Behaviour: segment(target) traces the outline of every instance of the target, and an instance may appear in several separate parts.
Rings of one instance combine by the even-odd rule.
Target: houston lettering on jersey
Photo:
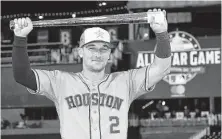
[[[70,109],[83,106],[88,106],[90,103],[91,101],[92,105],[96,105],[100,104],[100,106],[104,106],[115,109],[119,110],[122,104],[123,100],[123,99],[120,98],[115,96],[109,95],[103,93],[97,94],[99,93],[92,93],[90,97],[90,93],[86,93],[84,94],[77,94],[73,96],[69,96],[65,98],[66,101],[69,109]],[[99,101],[100,99],[100,103]]]

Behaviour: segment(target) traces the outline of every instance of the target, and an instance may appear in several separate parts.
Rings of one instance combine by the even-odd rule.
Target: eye
[[[107,45],[103,45],[103,47],[108,49],[110,47]]]
[[[104,48],[102,48],[101,51],[104,52],[108,51],[110,49]]]
[[[88,47],[88,50],[94,50],[94,48],[92,47]]]

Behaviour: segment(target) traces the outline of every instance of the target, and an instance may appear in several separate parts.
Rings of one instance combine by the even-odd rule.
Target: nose
[[[98,52],[96,52],[95,55],[96,58],[100,58],[101,56],[102,55]]]
[[[97,57],[100,57],[101,56],[101,52],[98,50],[96,51],[94,51],[94,55]]]

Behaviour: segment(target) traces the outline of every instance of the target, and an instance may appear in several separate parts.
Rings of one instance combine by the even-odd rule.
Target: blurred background
[[[9,28],[9,21],[21,17],[30,17],[33,21],[42,20],[87,17],[128,13],[146,12],[148,9],[159,8],[167,10],[168,30],[170,35],[172,48],[173,52],[172,57],[172,66],[171,73],[158,83],[153,91],[144,95],[133,101],[129,111],[129,118],[128,139],[220,139],[221,137],[221,1],[186,1],[86,1],[82,2],[74,1],[52,1],[48,2],[42,1],[1,1],[1,112],[1,139],[60,139],[58,117],[53,102],[42,96],[31,95],[25,88],[14,81],[12,73],[12,53],[13,33]],[[82,71],[81,60],[77,53],[77,49],[80,36],[83,30],[89,26],[68,26],[66,27],[57,27],[35,28],[28,37],[28,52],[32,68],[47,69],[51,70],[54,69],[77,72]],[[153,59],[153,51],[156,43],[154,34],[148,24],[126,24],[122,25],[117,24],[99,26],[108,30],[111,36],[112,43],[116,46],[112,51],[112,56],[107,67],[107,72],[123,71],[135,68],[139,68],[150,64]]]

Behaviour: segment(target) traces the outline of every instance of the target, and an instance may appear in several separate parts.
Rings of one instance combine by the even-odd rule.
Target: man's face
[[[83,64],[87,69],[95,72],[99,72],[103,70],[104,70],[110,56],[111,50],[109,47],[110,44],[102,42],[92,42],[88,44],[87,44],[81,48],[79,52],[83,59]]]

